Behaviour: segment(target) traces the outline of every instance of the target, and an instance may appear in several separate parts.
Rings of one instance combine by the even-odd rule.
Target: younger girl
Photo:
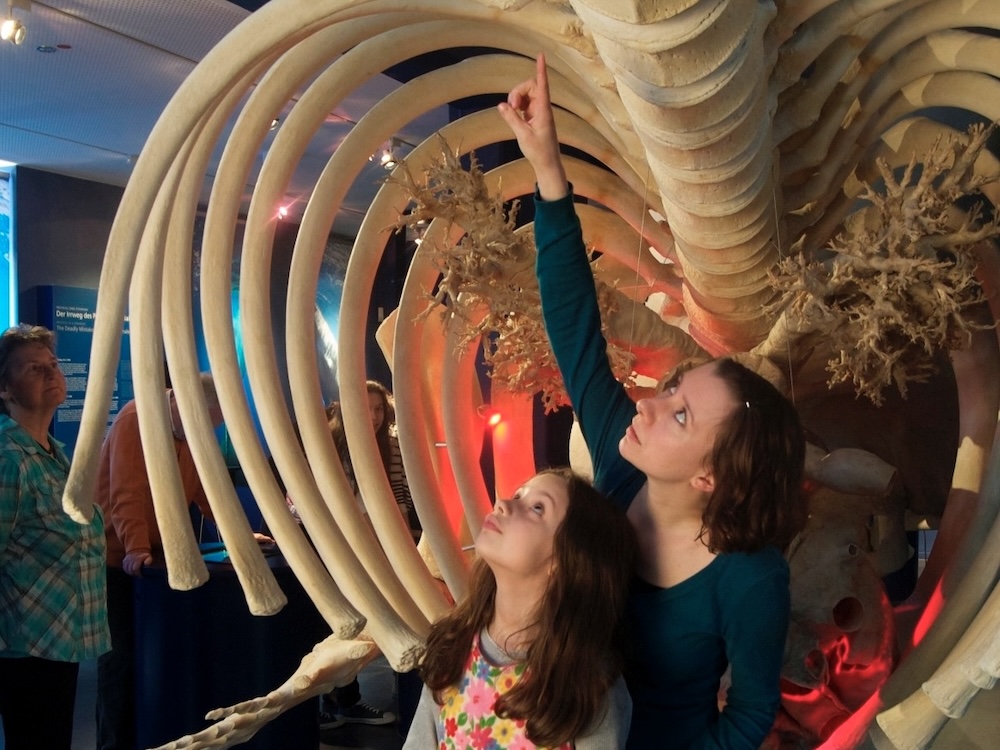
[[[623,747],[632,706],[621,677],[620,623],[634,561],[631,531],[621,513],[588,483],[567,469],[543,471],[526,482],[509,500],[498,500],[476,540],[477,555],[467,597],[432,627],[421,673],[426,685],[403,750],[489,748],[570,748],[598,750]]]

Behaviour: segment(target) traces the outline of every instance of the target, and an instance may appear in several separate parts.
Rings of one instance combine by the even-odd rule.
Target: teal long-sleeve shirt
[[[632,649],[625,674],[634,705],[627,748],[666,750],[756,750],[770,730],[780,702],[779,681],[789,614],[788,565],[778,550],[769,547],[757,552],[720,554],[708,566],[684,582],[664,589],[636,579],[630,595],[627,615]],[[536,197],[535,235],[538,252],[536,266],[546,330],[593,461],[596,485],[625,511],[646,481],[644,474],[619,456],[618,444],[635,413],[635,405],[612,374],[601,329],[595,289],[572,196],[548,203]],[[732,669],[725,710],[718,711],[717,697],[720,681],[728,666]]]

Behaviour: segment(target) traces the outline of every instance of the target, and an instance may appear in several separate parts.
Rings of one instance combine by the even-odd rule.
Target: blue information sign
[[[67,381],[67,398],[56,412],[52,429],[53,436],[66,444],[67,455],[72,456],[79,430],[88,375],[96,312],[97,292],[92,289],[58,286],[37,286],[25,293],[20,301],[23,321],[45,326],[56,332],[58,357]],[[109,426],[121,407],[134,397],[129,346],[129,322],[127,314],[124,320],[120,356],[107,426]]]

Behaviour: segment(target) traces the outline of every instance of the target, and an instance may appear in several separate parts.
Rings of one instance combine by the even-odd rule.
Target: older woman
[[[110,647],[107,622],[104,565],[105,551],[103,518],[98,510],[88,525],[77,524],[63,511],[61,499],[70,464],[61,446],[47,431],[56,410],[66,397],[66,382],[54,352],[54,335],[44,327],[19,325],[0,334],[0,592],[0,707],[7,750],[37,749],[70,750],[78,664],[101,654]]]

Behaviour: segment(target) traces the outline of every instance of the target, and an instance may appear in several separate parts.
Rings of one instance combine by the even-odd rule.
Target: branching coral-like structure
[[[535,247],[531,231],[516,231],[518,200],[506,205],[500,193],[490,191],[475,152],[469,155],[470,167],[466,171],[457,155],[441,137],[441,158],[432,162],[418,181],[406,168],[389,180],[402,186],[415,203],[413,210],[401,217],[399,226],[415,226],[436,218],[465,231],[458,243],[431,247],[433,262],[442,273],[432,297],[446,321],[458,326],[458,347],[463,348],[471,342],[482,340],[484,356],[491,378],[512,393],[531,394],[540,393],[546,412],[568,402],[542,321],[539,291],[534,272]],[[617,378],[627,385],[634,385],[632,353],[611,342],[608,355]],[[607,319],[618,311],[619,298],[607,284],[595,279],[604,321],[603,332],[608,335]]]
[[[973,174],[972,167],[993,128],[973,126],[967,139],[953,138],[937,143],[920,164],[915,154],[899,179],[882,159],[878,163],[884,187],[880,190],[866,183],[859,198],[872,204],[869,210],[855,215],[846,230],[831,241],[827,259],[811,262],[803,254],[782,260],[773,276],[775,287],[784,292],[781,304],[800,330],[823,330],[829,337],[833,357],[828,361],[829,385],[851,381],[860,395],[881,406],[883,389],[893,383],[905,398],[909,382],[924,382],[937,370],[932,358],[939,350],[967,348],[978,325],[964,313],[983,301],[971,248],[984,239],[1000,234],[1000,218],[983,223],[978,206],[962,214],[955,205],[977,191],[986,179]]]

